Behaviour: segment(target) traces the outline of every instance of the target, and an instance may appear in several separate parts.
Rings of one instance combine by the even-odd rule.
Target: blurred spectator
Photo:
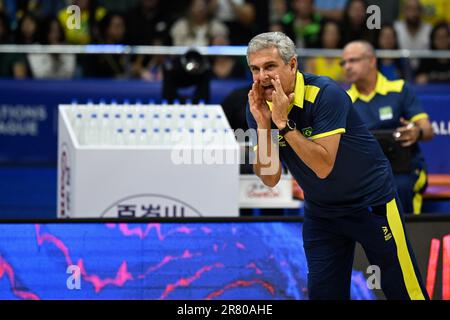
[[[366,24],[367,18],[366,13],[367,7],[367,3],[363,0],[349,0],[344,11],[344,16],[342,24],[343,38],[343,44],[346,44],[351,41],[358,40],[363,40],[367,41],[373,45],[375,41],[375,31],[368,29]]]
[[[57,0],[16,0],[14,1],[6,1],[10,7],[14,7],[16,13],[16,17],[20,19],[22,17],[27,14],[31,14],[39,20],[44,20],[49,17],[56,15],[58,11],[65,9],[66,5],[65,1]]]
[[[422,59],[417,72],[416,81],[417,83],[424,84],[431,82],[450,82],[450,58],[436,58],[434,59]],[[450,50],[450,29],[448,23],[443,22],[436,25],[433,29],[430,36],[431,48],[433,50]]]
[[[0,53],[0,77],[14,78],[19,79],[27,77],[26,58],[25,54],[7,53]],[[0,12],[0,44],[7,44],[11,42],[12,38],[10,28],[10,24],[6,14]]]
[[[208,5],[206,0],[191,0],[186,17],[181,18],[175,22],[170,31],[170,36],[171,34],[173,44],[177,46],[207,46],[211,44],[214,38],[219,36],[226,37],[228,36],[228,29],[223,23],[214,18],[212,18],[208,10]]]
[[[150,45],[156,38],[163,39],[163,45],[170,45],[170,39],[169,32],[171,23],[171,19],[167,13],[163,9],[160,0],[139,0],[138,5],[127,14],[127,38],[131,45]]]
[[[395,28],[399,37],[399,45],[401,49],[429,49],[429,38],[432,27],[430,24],[423,22],[423,8],[418,0],[405,0],[403,8],[404,20],[395,22]]]
[[[252,29],[255,22],[256,15],[254,1],[246,0],[209,0],[209,9],[213,16],[225,24],[230,32],[230,42],[234,45],[246,45],[253,35]],[[265,19],[269,19],[267,15]]]
[[[368,6],[372,5],[376,5],[380,8],[381,16],[381,24],[383,25],[388,24],[392,24],[398,19],[399,13],[400,0],[367,0],[367,2]]]
[[[329,77],[336,81],[342,82],[344,80],[344,76],[342,68],[340,65],[341,58],[337,57],[319,57],[315,58],[311,58],[306,61],[305,68],[306,72]],[[321,30],[320,37],[320,47],[324,49],[337,49],[341,48],[341,31],[338,23],[331,20],[327,20],[324,24]]]
[[[31,73],[34,78],[41,79],[45,78],[66,79],[72,78],[74,74],[76,66],[76,56],[73,54],[53,54],[44,53],[40,54],[28,54],[27,58]],[[40,42],[47,45],[56,45],[65,44],[64,31],[57,18],[53,18],[44,22],[43,27],[40,33],[42,38]]]
[[[271,0],[247,0],[248,3],[253,6],[255,15],[254,20],[250,25],[248,29],[250,38],[248,40],[250,41],[253,36],[260,33],[267,32],[270,26],[270,4]]]
[[[303,48],[318,48],[320,44],[320,32],[322,20],[321,16],[315,12],[314,13],[313,0],[293,0],[292,5],[293,10],[287,13],[282,19],[283,32],[295,41],[296,47]]]
[[[404,20],[395,22],[394,26],[398,35],[399,45],[400,49],[408,49],[412,50],[425,49],[429,48],[429,40],[432,27],[430,24],[423,22],[422,18],[423,14],[423,9],[419,1],[420,0],[406,0],[403,7]],[[415,59],[411,59],[410,62],[414,71],[417,70],[419,60]]]
[[[18,27],[15,33],[15,43],[29,45],[38,43],[39,29],[38,30],[39,25],[36,18],[30,14],[27,14],[22,17],[18,23]],[[12,66],[13,68],[13,74],[14,78],[22,79],[30,76],[31,72],[30,72],[26,54],[19,53],[17,54],[13,54],[10,56],[13,60]]]
[[[227,56],[221,55],[223,56],[217,56],[212,58],[212,78],[221,79],[241,79],[245,78],[247,69],[241,62],[238,57]],[[222,46],[230,44],[228,38],[224,36],[220,36],[213,39],[212,45],[220,45]]]
[[[378,58],[378,68],[381,73],[389,80],[402,79],[411,80],[411,74],[409,65],[407,60],[403,58],[398,59],[388,58]],[[397,34],[392,24],[387,24],[383,25],[378,35],[376,48],[384,50],[395,50],[399,49],[398,42]]]
[[[288,12],[288,7],[287,0],[271,0],[269,4],[269,9],[270,15],[269,19],[270,25],[278,24],[281,20],[284,15]]]
[[[109,13],[101,20],[100,25],[100,33],[99,42],[105,44],[124,44],[125,42],[126,28],[125,19],[123,15],[119,13]]]
[[[445,22],[450,23],[450,0],[419,0],[423,8],[423,14],[424,21],[429,23],[435,25],[440,22],[447,21]]]
[[[70,2],[74,5],[79,6],[81,13],[81,24],[80,28],[69,28],[68,23],[71,13],[67,12],[66,8],[59,11],[58,18],[64,29],[66,41],[70,44],[88,44],[96,41],[98,37],[98,23],[102,20],[106,13],[106,10],[102,7],[98,7],[95,0],[74,0]]]
[[[135,63],[135,74],[137,74],[139,78],[143,80],[152,81],[163,81],[163,67],[166,57],[163,55],[155,55],[148,58],[142,56],[138,57],[138,59]]]
[[[404,20],[397,20],[394,26],[399,37],[399,44],[401,49],[428,49],[429,45],[429,39],[432,27],[430,24],[423,22],[423,8],[418,0],[405,0],[402,9]]]
[[[131,67],[130,74],[133,78],[138,78],[149,81],[163,81],[163,66],[166,59],[166,55],[155,55],[151,56],[145,55],[139,55],[135,57],[134,56]],[[154,40],[149,44],[157,46],[165,45],[166,34],[162,33],[155,36]]]
[[[0,14],[4,14],[6,18],[9,23],[9,27],[13,30],[16,26],[16,15],[17,11],[16,8],[16,4],[14,0],[0,0]]]
[[[95,55],[85,60],[84,74],[89,77],[112,78],[123,78],[125,75],[127,63],[126,59],[126,55],[110,54],[104,54],[100,55]],[[116,44],[124,44],[126,31],[125,20],[121,14],[115,13],[108,13],[101,22],[100,27],[100,43],[111,45]]]
[[[315,0],[314,3],[315,11],[325,18],[325,19],[334,20],[340,21],[343,17],[344,10],[347,2],[347,0]]]
[[[138,2],[138,0],[113,0],[115,1],[107,0],[98,0],[99,5],[100,5],[105,8],[108,12],[115,12],[124,14],[130,10],[131,8],[135,7]]]
[[[28,14],[23,16],[23,17],[19,22],[18,28],[16,31],[16,39],[15,43],[20,44],[34,44],[38,42],[38,22],[34,16]]]
[[[11,33],[9,21],[7,17],[4,13],[0,12],[0,43],[3,44],[9,43],[11,39]]]
[[[127,15],[127,40],[134,45],[143,45],[166,46],[172,44],[169,31],[172,23],[172,17],[170,16],[160,0],[139,0],[137,6],[132,9]],[[150,56],[146,55],[131,56],[131,63],[130,74],[133,78],[137,78],[149,81],[161,81],[163,73],[163,65],[166,58],[162,55]]]

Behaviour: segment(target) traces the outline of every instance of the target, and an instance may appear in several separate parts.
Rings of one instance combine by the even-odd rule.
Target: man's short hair
[[[369,42],[365,40],[356,40],[350,42],[345,45],[344,49],[348,46],[354,44],[359,44],[363,46],[366,52],[370,54],[372,56],[376,57],[376,52],[373,45]]]
[[[249,56],[250,54],[264,49],[273,47],[277,48],[279,54],[282,59],[286,64],[290,61],[292,57],[296,57],[296,48],[294,42],[287,36],[281,32],[268,32],[257,35],[250,40],[247,50],[247,62],[249,65]]]

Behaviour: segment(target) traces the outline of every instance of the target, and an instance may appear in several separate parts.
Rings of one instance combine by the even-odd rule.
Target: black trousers
[[[385,205],[374,207],[370,207],[353,214],[329,219],[310,215],[306,211],[303,229],[304,247],[308,265],[308,290],[310,299],[324,299],[341,300],[350,299],[351,277],[355,247],[356,241],[361,244],[371,264],[379,267],[381,287],[387,299],[404,300],[421,300],[429,298],[421,278],[414,255],[406,235],[401,210],[398,199],[393,199]]]

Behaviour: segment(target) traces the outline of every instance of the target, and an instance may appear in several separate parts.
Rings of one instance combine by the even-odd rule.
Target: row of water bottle
[[[146,146],[177,145],[181,144],[188,145],[228,144],[233,142],[233,136],[220,106],[176,106],[142,105],[138,106],[104,105],[75,105],[67,110],[67,115],[76,136],[80,145],[91,145],[112,146],[116,145],[135,146],[139,145]]]

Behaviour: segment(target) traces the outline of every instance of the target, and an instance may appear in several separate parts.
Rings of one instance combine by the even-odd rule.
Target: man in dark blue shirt
[[[405,234],[401,207],[398,201],[390,166],[380,147],[358,115],[345,91],[330,79],[298,72],[295,44],[281,32],[271,32],[258,35],[250,41],[247,52],[247,60],[253,76],[254,83],[248,95],[247,118],[249,127],[257,130],[255,145],[256,157],[254,171],[266,185],[273,187],[278,183],[281,173],[280,159],[284,162],[305,193],[305,220],[303,228],[304,247],[308,263],[308,288],[310,299],[349,299],[351,275],[356,240],[363,246],[371,264],[379,266],[381,271],[381,286],[388,299],[424,299],[428,298],[418,271],[414,256]]]
[[[433,131],[427,115],[423,110],[411,87],[402,80],[389,81],[382,74],[378,72],[374,48],[366,41],[355,41],[346,45],[343,51],[342,64],[344,68],[346,77],[352,86],[348,91],[356,110],[361,118],[370,130],[392,130],[397,135],[398,145],[397,149],[387,144],[387,152],[393,163],[392,167],[398,193],[404,212],[417,214],[421,213],[422,195],[427,185],[426,168],[424,158],[417,143],[420,140],[430,140],[433,136]],[[405,152],[404,166],[398,166],[394,164],[395,152]],[[391,157],[388,150],[391,150]]]

